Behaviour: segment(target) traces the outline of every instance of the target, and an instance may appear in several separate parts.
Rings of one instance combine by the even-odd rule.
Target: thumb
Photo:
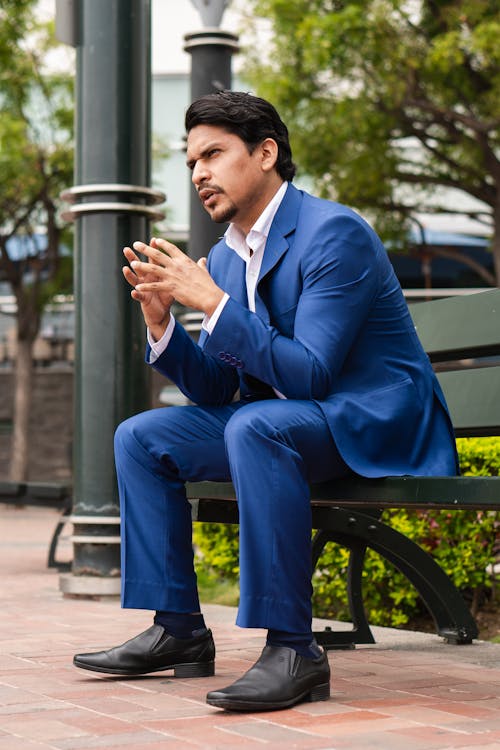
[[[207,260],[204,256],[197,261],[197,265],[201,268],[206,269],[207,265]]]

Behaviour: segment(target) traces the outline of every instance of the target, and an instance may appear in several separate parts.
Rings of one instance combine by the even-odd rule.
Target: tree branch
[[[463,181],[451,178],[447,175],[434,175],[419,173],[409,173],[397,171],[394,174],[395,179],[403,183],[408,184],[427,186],[438,186],[453,188],[469,194],[493,208],[495,204],[496,192],[494,188],[490,190],[484,189],[479,189],[472,185],[468,184],[465,190]]]
[[[496,285],[496,279],[494,274],[489,272],[483,265],[470,256],[460,251],[442,248],[427,247],[427,251],[434,256],[447,258],[458,261],[471,268],[490,286],[495,287]]]
[[[431,113],[435,119],[441,122],[453,124],[458,122],[464,125],[476,133],[487,134],[492,131],[497,130],[500,126],[500,119],[493,119],[489,122],[482,122],[474,117],[463,114],[451,109],[444,109],[434,104],[425,98],[419,98],[413,99],[409,98],[405,100],[405,106],[410,107],[414,107],[422,111]]]

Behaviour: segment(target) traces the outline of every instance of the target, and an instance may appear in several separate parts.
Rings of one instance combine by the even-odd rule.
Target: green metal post
[[[150,391],[148,369],[143,362],[145,330],[138,306],[130,299],[130,290],[121,273],[123,263],[122,248],[137,239],[146,240],[150,235],[150,221],[164,216],[152,204],[163,202],[164,195],[150,188],[150,0],[73,0],[68,4],[58,0],[58,14],[70,13],[72,40],[77,49],[76,140],[75,186],[62,194],[72,205],[66,215],[76,222],[75,255],[76,347],[75,358],[75,388],[73,542],[74,555],[71,573],[61,577],[61,587],[64,593],[86,595],[113,594],[119,591],[119,507],[114,466],[113,437],[116,426],[128,416],[150,406]]]

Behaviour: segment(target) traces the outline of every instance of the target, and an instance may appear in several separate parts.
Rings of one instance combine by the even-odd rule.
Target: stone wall
[[[66,481],[71,478],[71,451],[73,428],[73,373],[71,368],[36,368],[34,377],[32,409],[30,423],[30,435],[31,445],[28,481]],[[3,427],[0,436],[0,479],[8,479],[11,443],[11,434],[9,427],[13,417],[13,374],[11,368],[0,371],[0,418]]]
[[[72,479],[73,400],[73,370],[66,365],[36,368],[34,373],[33,402],[30,425],[31,447],[28,481],[67,481]],[[10,426],[13,416],[13,374],[11,368],[0,368],[0,480],[8,480],[11,445],[11,433]],[[152,389],[152,402],[155,407],[159,405],[158,396],[161,389],[168,381],[153,372]]]

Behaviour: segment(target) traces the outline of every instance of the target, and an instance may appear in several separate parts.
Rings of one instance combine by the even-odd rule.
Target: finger
[[[138,276],[149,275],[158,275],[160,276],[165,273],[165,269],[163,266],[159,266],[153,263],[147,263],[135,260],[130,263],[132,269]]]
[[[163,281],[158,281],[142,282],[136,285],[136,289],[139,293],[148,292],[154,292],[158,291],[169,292],[169,286]]]
[[[161,249],[171,257],[180,257],[178,256],[186,257],[184,253],[175,245],[161,238],[154,238],[155,246]]]
[[[140,241],[133,242],[134,249],[138,252],[147,257],[155,264],[161,266],[165,266],[169,260],[169,256],[160,250],[154,248]]]
[[[197,264],[200,268],[205,269],[207,268],[207,260],[204,256],[197,261]]]
[[[145,296],[139,292],[135,289],[131,291],[131,296],[135,301],[139,302],[143,302],[145,298]]]
[[[128,266],[124,266],[122,269],[123,274],[126,280],[131,286],[135,287],[138,282],[138,278],[137,277]]]
[[[138,258],[134,251],[129,247],[127,246],[123,248],[123,254],[128,261],[130,262],[134,260],[138,260]]]

